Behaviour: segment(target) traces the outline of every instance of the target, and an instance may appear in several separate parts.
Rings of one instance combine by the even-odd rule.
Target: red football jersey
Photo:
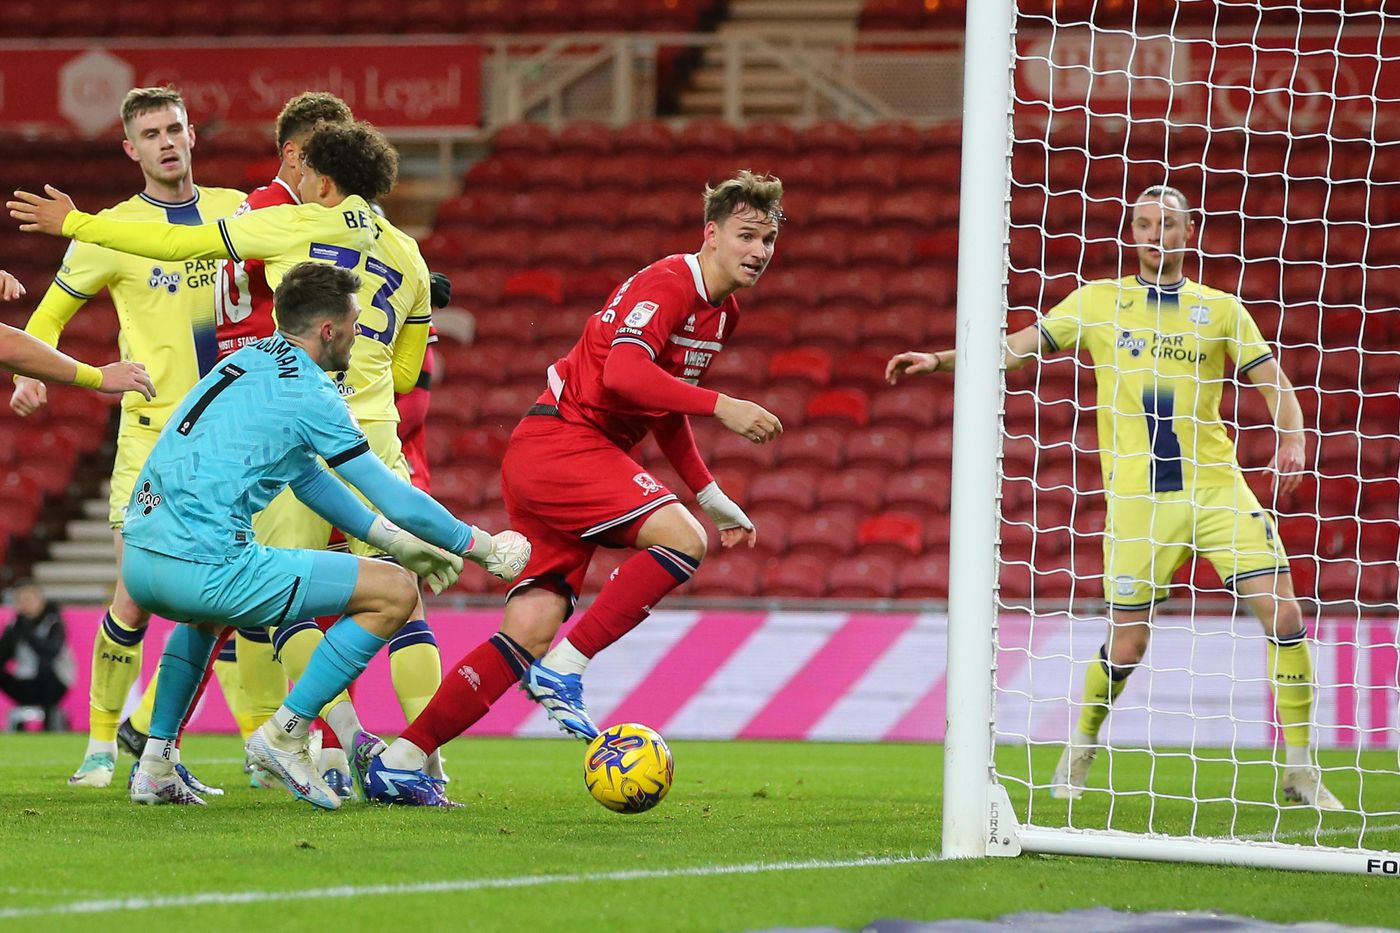
[[[645,437],[655,419],[668,415],[666,410],[639,408],[603,386],[603,370],[613,345],[632,344],[642,347],[663,371],[687,382],[697,384],[738,324],[739,306],[733,294],[717,305],[709,300],[696,254],[675,254],[651,264],[618,286],[605,307],[590,317],[582,335],[567,356],[549,368],[549,388],[539,401],[557,405],[564,420],[594,427],[626,451]]]
[[[243,261],[224,260],[220,263],[216,293],[216,332],[220,359],[245,346],[270,335],[275,331],[273,315],[273,293],[265,278],[264,263],[260,260],[251,259]],[[236,211],[234,216],[253,210],[280,205],[301,203],[293,189],[279,178],[274,178],[272,183],[250,193]]]

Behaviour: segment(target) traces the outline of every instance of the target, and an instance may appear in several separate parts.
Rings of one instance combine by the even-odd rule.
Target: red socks
[[[568,642],[583,655],[590,658],[619,639],[646,618],[657,603],[676,587],[689,580],[699,566],[699,560],[674,549],[655,545],[629,559],[620,566],[612,579],[604,585],[596,600],[568,634]]]
[[[522,678],[534,658],[506,635],[500,632],[470,651],[449,670],[428,705],[402,734],[403,738],[428,754],[459,735],[483,717],[495,701]]]

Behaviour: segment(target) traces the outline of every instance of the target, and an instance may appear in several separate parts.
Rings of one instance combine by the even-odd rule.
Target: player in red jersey
[[[526,691],[566,732],[589,740],[598,733],[583,704],[581,674],[591,658],[641,622],[666,594],[689,579],[706,553],[707,533],[686,507],[628,454],[649,432],[720,532],[721,546],[754,545],[756,530],[741,508],[721,491],[696,448],[688,417],[711,416],[755,443],[766,443],[782,432],[780,420],[757,404],[700,388],[697,384],[738,325],[739,307],[734,292],[755,285],[771,258],[781,219],[781,181],[745,172],[705,192],[704,241],[698,254],[673,255],[646,267],[616,289],[607,305],[592,316],[571,352],[548,369],[548,386],[514,431],[503,462],[502,485],[512,525],[532,539],[532,558],[508,597],[501,631],[457,661],[426,709],[390,748],[368,764],[368,796],[384,802],[408,802],[398,792],[423,770],[429,754],[479,720],[510,685],[523,680]],[[635,548],[559,646],[549,647],[576,602],[594,549],[599,546]]]
[[[412,484],[421,491],[429,492],[431,477],[426,448],[426,418],[429,408],[431,389],[436,367],[434,345],[438,339],[436,329],[431,327],[421,372],[417,383],[411,391],[397,396],[395,401],[400,417],[398,432],[404,455],[409,465]],[[450,281],[440,274],[433,274],[433,306],[435,310],[445,306],[446,300],[439,304],[439,288],[444,287],[450,295]]]

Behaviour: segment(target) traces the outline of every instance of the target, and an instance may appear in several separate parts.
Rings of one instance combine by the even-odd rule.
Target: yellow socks
[[[1099,657],[1089,665],[1085,673],[1081,712],[1078,730],[1080,739],[1092,740],[1096,738],[1108,714],[1111,705],[1123,691],[1132,667],[1115,667],[1108,662],[1106,647],[1101,647]]]
[[[238,678],[242,694],[246,697],[251,731],[257,729],[270,718],[286,697],[288,690],[288,675],[275,658],[270,633],[265,629],[238,629],[236,637],[237,648]]]
[[[109,607],[94,641],[90,693],[90,743],[114,743],[123,705],[140,671],[143,640],[146,632],[146,626],[134,627],[120,620]]]
[[[273,644],[276,654],[288,679],[295,684],[305,672],[312,655],[325,636],[313,620],[300,620],[292,623],[285,623],[273,633]],[[322,714],[331,709],[341,702],[350,700],[348,692],[344,690],[323,707]]]
[[[442,672],[440,653],[433,634],[424,620],[415,620],[409,622],[391,638],[388,646],[392,683],[407,722],[412,723],[427,705],[441,682]]]
[[[1311,719],[1313,700],[1313,667],[1304,629],[1293,635],[1267,640],[1267,663],[1278,716],[1287,749],[1307,749],[1310,743]]]

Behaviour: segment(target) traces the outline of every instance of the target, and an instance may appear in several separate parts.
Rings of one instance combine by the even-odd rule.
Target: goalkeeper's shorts
[[[322,549],[326,547],[332,530],[328,522],[298,500],[289,487],[272,500],[265,509],[252,518],[256,541],[270,547]],[[401,479],[410,483],[409,467],[403,453],[394,422],[368,422],[362,425],[372,452],[378,457]],[[350,538],[349,551],[357,556],[378,557],[384,553],[366,543]],[[352,488],[372,510],[377,511],[371,502],[359,491]]]
[[[531,558],[510,593],[541,586],[576,602],[596,546],[631,547],[641,523],[654,511],[678,498],[624,451],[600,432],[546,414],[525,417],[513,432],[502,465],[502,489],[512,528],[531,539]]]
[[[128,544],[123,552],[122,577],[128,592],[140,607],[173,621],[199,623],[206,622],[241,627],[274,627],[285,621],[324,615],[340,615],[348,603],[358,577],[360,560],[347,554],[323,551],[271,548],[254,542],[247,545],[235,559],[226,562],[204,563],[157,553]]]
[[[1263,508],[1241,476],[1232,486],[1198,488],[1194,493],[1183,491],[1132,496],[1109,493],[1104,540],[1104,592],[1110,609],[1143,610],[1169,597],[1171,581],[1179,568],[1195,554],[1209,559],[1227,588],[1233,589],[1244,579],[1288,573],[1288,560],[1272,516]]]

